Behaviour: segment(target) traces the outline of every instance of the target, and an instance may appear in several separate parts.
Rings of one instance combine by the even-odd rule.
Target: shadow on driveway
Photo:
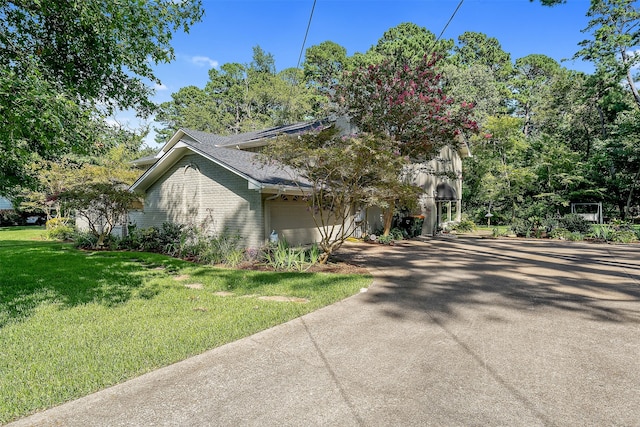
[[[397,246],[347,245],[340,253],[371,268],[375,280],[368,291],[258,334],[218,348],[103,391],[18,421],[15,426],[52,425],[81,426],[179,425],[262,426],[321,426],[564,426],[639,425],[640,410],[640,246],[616,246],[544,241],[460,239],[413,240]]]

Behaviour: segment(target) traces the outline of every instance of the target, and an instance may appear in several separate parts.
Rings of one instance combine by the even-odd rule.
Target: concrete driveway
[[[351,244],[346,252],[371,267],[376,279],[369,291],[290,322],[87,397],[16,422],[15,426],[39,425],[82,426],[237,426],[305,426],[309,425],[350,426],[418,425],[423,426],[565,426],[640,425],[640,246],[538,241],[488,240],[463,238],[414,241],[393,247]]]

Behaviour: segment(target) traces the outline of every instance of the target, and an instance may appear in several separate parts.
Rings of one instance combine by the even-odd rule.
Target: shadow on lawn
[[[2,241],[0,245],[0,328],[9,321],[29,317],[37,307],[44,303],[55,303],[67,308],[89,303],[96,303],[111,307],[124,303],[133,297],[135,291],[143,286],[144,275],[134,273],[148,270],[138,259],[132,258],[131,254],[118,253],[84,252],[78,251],[65,244],[46,242]]]
[[[389,317],[400,318],[418,312],[430,316],[433,320],[455,318],[457,306],[473,307],[489,320],[501,321],[495,314],[504,309],[517,310],[553,309],[566,311],[596,321],[638,324],[640,319],[640,245],[623,245],[617,246],[555,241],[494,240],[488,239],[460,238],[456,239],[431,239],[411,242],[392,247],[383,247],[368,245],[355,245],[348,250],[349,257],[358,259],[375,272],[377,285],[366,299],[373,304],[382,304]]]

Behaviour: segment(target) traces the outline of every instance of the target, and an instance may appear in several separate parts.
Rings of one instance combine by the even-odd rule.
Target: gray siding
[[[462,190],[462,161],[458,153],[449,147],[444,147],[438,156],[426,164],[414,165],[414,183],[422,188],[424,192],[419,203],[422,208],[421,214],[425,216],[423,227],[423,235],[433,235],[438,225],[437,217],[438,207],[434,196],[437,185],[441,182],[445,182],[452,186],[455,190],[458,198],[457,205],[458,210],[455,216],[455,220],[460,220],[460,213],[459,209],[461,200]],[[458,177],[454,179],[450,177],[444,176],[445,173]]]
[[[164,221],[198,226],[211,233],[220,233],[224,230],[233,233],[239,233],[242,237],[244,246],[261,246],[264,242],[264,227],[263,212],[260,193],[249,189],[247,180],[196,154],[191,154],[183,157],[147,190],[145,197],[144,212],[137,218],[138,227],[160,226]]]
[[[0,197],[0,210],[13,210],[13,206],[10,200],[7,199],[3,197]]]

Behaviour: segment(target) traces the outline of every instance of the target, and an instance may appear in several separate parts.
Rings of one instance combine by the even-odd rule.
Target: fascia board
[[[178,160],[183,156],[185,151],[189,148],[186,144],[179,142],[173,145],[171,149],[167,152],[150,168],[133,183],[129,189],[129,191],[136,192],[136,191],[141,192],[147,189],[167,170]]]
[[[165,144],[158,153],[162,156],[165,154],[172,148],[185,136],[185,132],[181,129],[179,129]]]

